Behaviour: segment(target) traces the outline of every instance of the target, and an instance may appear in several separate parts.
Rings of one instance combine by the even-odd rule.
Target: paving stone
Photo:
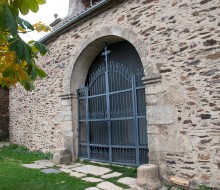
[[[35,164],[23,164],[22,166],[27,168],[36,169],[43,169],[47,167],[40,165],[33,163]]]
[[[136,185],[136,179],[135,178],[127,177],[123,177],[125,178],[120,178],[118,181],[118,182],[129,186],[132,187]]]
[[[86,176],[86,174],[76,172],[72,172],[71,171],[70,176],[80,178]]]
[[[90,165],[86,165],[72,169],[75,171],[87,174],[91,174],[93,175],[100,176],[105,174],[111,172],[111,170],[107,168],[103,167],[96,166]]]
[[[93,187],[89,187],[91,188],[87,188],[84,190],[101,190],[99,188]]]
[[[128,190],[146,190],[144,189],[143,189],[140,187],[136,185],[134,186],[133,186]]]
[[[60,168],[59,170],[66,173],[71,173],[72,171],[68,169],[66,169]]]
[[[34,162],[36,163],[34,164],[41,165],[47,167],[53,167],[55,165],[52,161],[48,160],[39,160]]]
[[[67,165],[60,165],[61,168],[66,169],[70,169],[70,170],[77,167],[83,166],[83,164],[77,163],[73,163],[75,164]]]
[[[105,190],[122,190],[124,189],[120,187],[113,184],[114,183],[107,182],[103,182],[101,183],[100,183],[96,186],[99,188]]]
[[[108,174],[101,176],[101,177],[105,179],[116,177],[118,177],[122,175],[122,173],[116,172]]]
[[[85,177],[87,178],[82,178],[82,180],[90,182],[99,182],[104,181],[102,179],[91,177]]]
[[[51,173],[60,173],[61,171],[56,169],[50,168],[46,169],[41,170],[41,172],[50,174]]]
[[[92,163],[102,165],[107,165],[105,166],[110,165],[112,164],[99,162],[93,161],[89,161]]]
[[[9,142],[0,142],[0,148],[6,147],[9,146]]]

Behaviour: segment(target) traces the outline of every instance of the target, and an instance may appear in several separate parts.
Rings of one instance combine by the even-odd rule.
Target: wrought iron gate
[[[140,165],[148,162],[147,133],[145,94],[144,86],[141,80],[144,74],[142,68],[135,74],[130,73],[126,67],[120,64],[108,62],[108,55],[110,52],[106,47],[102,55],[105,56],[105,64],[101,65],[93,74],[90,78],[87,86],[77,90],[78,95],[79,145],[79,158],[112,163],[130,165]]]

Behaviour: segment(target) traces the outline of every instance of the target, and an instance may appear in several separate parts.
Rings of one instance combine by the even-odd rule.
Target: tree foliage
[[[38,32],[44,31],[45,33],[51,29],[47,26],[40,22],[32,25],[30,22],[21,18],[19,14],[25,15],[29,13],[29,11],[38,12],[40,4],[45,4],[47,0],[0,0],[0,86],[5,87],[16,86],[17,83],[19,83],[27,90],[34,90],[34,81],[39,77],[41,78],[46,77],[46,73],[36,64],[36,60],[39,55],[43,56],[49,52],[48,48],[41,43],[37,41],[32,40],[26,43],[18,34],[30,32],[35,30]]]

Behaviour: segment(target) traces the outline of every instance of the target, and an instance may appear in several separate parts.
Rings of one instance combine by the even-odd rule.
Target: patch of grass
[[[42,159],[46,159],[51,157],[51,154],[46,154],[38,151],[30,152],[27,148],[14,145],[12,146],[0,149],[0,190],[59,190],[70,190],[68,189],[80,190],[97,185],[97,183],[92,183],[84,181],[78,178],[71,177],[65,173],[51,174],[47,174],[43,173],[39,170],[35,169],[29,169],[21,166],[21,164],[30,163],[37,160]]]
[[[36,160],[45,159],[50,159],[52,158],[52,154],[48,152],[49,153],[44,153],[40,151],[29,151],[29,149],[23,146],[19,146],[14,144],[7,147],[3,147],[1,150],[1,152],[9,157],[10,157],[14,158],[15,156],[18,160],[22,160],[23,163],[28,163],[32,162]]]
[[[213,190],[213,188],[202,185],[200,186],[199,187],[197,190]]]

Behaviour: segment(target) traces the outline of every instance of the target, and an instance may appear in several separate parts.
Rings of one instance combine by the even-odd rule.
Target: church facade
[[[70,8],[67,18],[57,23],[52,32],[40,40],[50,48],[51,53],[45,57],[39,58],[38,62],[48,75],[46,79],[38,80],[36,84],[36,90],[32,92],[26,92],[20,87],[10,90],[10,141],[17,144],[24,145],[33,150],[37,149],[53,152],[60,148],[65,148],[70,151],[72,160],[80,158],[103,162],[137,166],[146,163],[153,163],[159,165],[161,176],[165,173],[186,179],[192,187],[201,184],[216,188],[220,187],[220,97],[219,93],[220,85],[220,27],[219,0],[198,0],[194,1],[186,0],[179,1],[175,0],[168,1],[154,0],[114,0],[90,1],[90,6],[85,0],[70,1]]]

